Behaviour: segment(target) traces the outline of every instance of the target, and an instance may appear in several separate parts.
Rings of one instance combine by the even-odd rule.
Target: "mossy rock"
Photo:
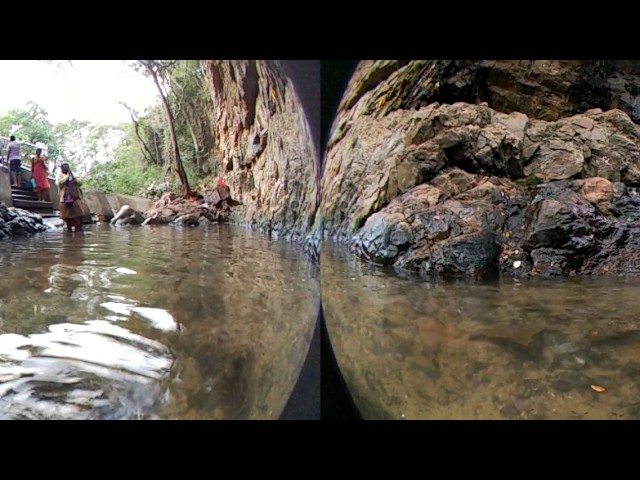
[[[541,183],[543,183],[542,179],[541,179],[534,174],[532,174],[527,177],[523,179],[519,179],[515,181],[515,183],[521,186],[531,187],[539,185]]]

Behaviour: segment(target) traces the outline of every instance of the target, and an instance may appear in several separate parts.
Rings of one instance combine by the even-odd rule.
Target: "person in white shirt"
[[[7,159],[9,163],[12,185],[13,186],[20,186],[21,168],[21,144],[18,142],[16,142],[15,136],[11,135],[10,137],[10,141],[8,145],[7,155]]]

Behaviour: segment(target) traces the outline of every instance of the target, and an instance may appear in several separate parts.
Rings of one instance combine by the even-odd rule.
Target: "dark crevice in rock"
[[[249,62],[247,65],[247,71],[242,83],[243,94],[247,107],[247,112],[244,124],[245,128],[249,128],[255,123],[256,103],[258,95],[259,86],[258,81],[258,75],[255,62]]]

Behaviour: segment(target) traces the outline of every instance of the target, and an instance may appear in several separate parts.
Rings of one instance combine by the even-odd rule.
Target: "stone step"
[[[37,196],[35,194],[19,193],[12,193],[12,198],[14,201],[17,200],[37,200]]]
[[[36,200],[28,200],[14,199],[13,204],[14,202],[14,207],[21,208],[27,210],[53,211],[53,204],[50,202],[40,202]]]

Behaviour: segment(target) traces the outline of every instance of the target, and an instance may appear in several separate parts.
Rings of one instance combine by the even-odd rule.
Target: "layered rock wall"
[[[560,275],[600,273],[640,274],[636,229],[640,222],[635,186],[640,185],[640,128],[635,123],[635,95],[640,63],[627,62],[583,61],[379,61],[360,64],[341,103],[329,143],[316,226],[323,237],[350,244],[358,256],[399,269],[431,275],[483,277],[494,273]]]

